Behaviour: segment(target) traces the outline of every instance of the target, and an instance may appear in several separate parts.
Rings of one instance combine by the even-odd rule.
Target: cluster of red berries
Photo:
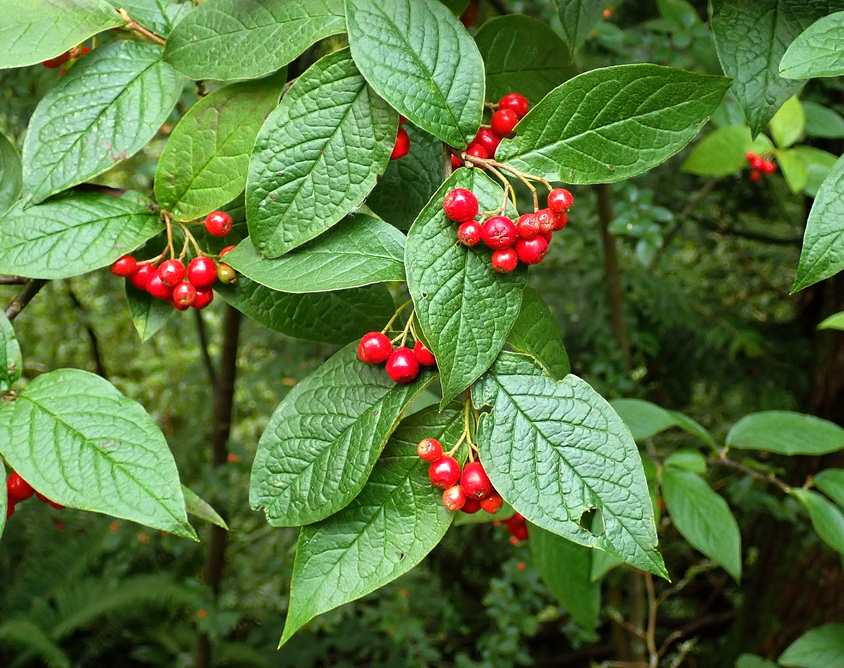
[[[527,523],[524,517],[520,513],[515,513],[506,520],[496,520],[495,525],[504,525],[511,536],[510,539],[511,544],[517,545],[522,541],[528,539],[528,532]]]
[[[363,336],[360,341],[357,350],[358,357],[361,361],[371,364],[380,364],[386,362],[386,373],[395,383],[404,384],[414,381],[418,376],[422,366],[436,366],[436,360],[434,356],[426,346],[420,341],[416,341],[412,349],[405,346],[394,347],[390,339],[383,332],[370,332]]]
[[[177,309],[183,311],[191,307],[202,309],[213,301],[212,285],[217,281],[230,284],[236,280],[236,274],[231,266],[223,262],[217,262],[209,256],[197,256],[185,265],[181,259],[172,258],[158,264],[154,261],[146,261],[138,262],[134,256],[127,254],[118,259],[111,267],[111,272],[115,275],[127,278],[133,286],[171,304]],[[222,237],[230,232],[233,224],[230,216],[224,212],[216,211],[209,214],[205,220],[205,227],[212,236]],[[235,246],[227,246],[218,255],[218,260]]]
[[[529,109],[529,101],[523,96],[517,93],[511,93],[501,98],[496,107],[496,111],[492,115],[489,126],[482,126],[465,151],[467,155],[486,160],[493,157],[498,146],[503,138],[510,135],[521,118],[525,116]],[[463,162],[457,155],[451,155],[452,164],[455,169],[463,166]]]
[[[75,61],[91,51],[89,47],[84,45],[73,47],[73,48],[54,58],[43,61],[41,64],[49,68],[54,69],[62,66],[69,61]],[[64,67],[61,71],[60,74],[64,75],[68,68]]]
[[[7,511],[6,515],[7,519],[13,515],[17,504],[35,495],[41,500],[58,509],[63,509],[63,506],[52,501],[40,493],[36,492],[32,486],[20,476],[17,472],[13,472],[7,479]]]
[[[410,139],[406,130],[402,127],[406,121],[405,116],[399,116],[399,126],[395,144],[391,155],[390,160],[395,160],[405,156],[409,152],[410,144]]]
[[[480,461],[471,461],[461,470],[461,466],[454,457],[444,454],[442,444],[435,438],[425,438],[417,445],[417,453],[422,460],[430,463],[428,474],[433,485],[444,490],[443,495],[443,505],[452,512],[460,510],[471,515],[482,509],[491,514],[497,513],[503,505],[503,499],[494,488]]]
[[[460,243],[472,247],[483,241],[493,252],[491,261],[493,269],[500,273],[511,273],[520,263],[529,265],[538,264],[545,258],[553,232],[561,230],[567,225],[569,208],[573,205],[573,197],[569,191],[561,188],[553,189],[548,196],[546,208],[522,215],[515,221],[503,215],[492,216],[484,222],[475,220],[479,212],[479,205],[476,195],[467,189],[459,188],[450,191],[444,198],[443,208],[449,219],[460,224],[456,233]]]
[[[745,156],[751,168],[749,175],[750,180],[754,182],[759,182],[764,174],[772,174],[778,169],[775,163],[762,157],[751,151],[748,151]]]

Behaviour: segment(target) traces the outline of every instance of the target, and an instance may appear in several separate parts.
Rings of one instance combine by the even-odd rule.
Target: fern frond
[[[33,656],[37,656],[50,668],[72,668],[70,659],[65,653],[46,633],[40,626],[27,619],[12,619],[0,624],[0,644],[12,645],[23,649]]]

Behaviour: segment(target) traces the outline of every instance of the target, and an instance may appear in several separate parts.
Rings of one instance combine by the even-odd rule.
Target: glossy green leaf
[[[410,141],[409,153],[401,159],[390,161],[389,166],[365,201],[366,205],[382,219],[403,230],[407,230],[444,180],[443,143],[432,135],[407,122],[404,127],[408,133]]]
[[[295,338],[338,344],[344,344],[371,331],[380,331],[387,323],[396,309],[393,300],[385,285],[376,285],[333,292],[302,294],[297,294],[274,291],[244,277],[239,277],[235,285],[216,285],[215,289],[228,303],[263,326]]]
[[[666,508],[675,527],[690,544],[722,567],[738,581],[741,576],[741,538],[738,525],[726,501],[711,488],[704,479],[693,472],[667,466],[662,473],[662,490]]]
[[[681,167],[682,171],[703,176],[719,177],[728,175],[747,167],[746,153],[750,151],[753,143],[749,127],[742,125],[719,128],[708,135],[695,146]]]
[[[443,199],[450,190],[459,187],[472,190],[478,198],[481,210],[491,210],[501,206],[503,190],[478,170],[462,168],[455,171],[431,199],[409,231],[405,255],[408,287],[426,340],[437,359],[443,391],[443,402],[447,402],[470,385],[489,368],[503,346],[507,335],[518,315],[525,283],[525,271],[521,267],[509,274],[497,274],[491,267],[491,254],[483,247],[468,248],[456,241],[456,224],[447,218],[442,208]]]
[[[777,664],[773,662],[756,655],[743,654],[740,655],[735,664],[734,668],[778,668]]]
[[[524,117],[516,128],[517,138],[502,141],[496,153],[496,158],[526,172],[570,183],[606,183],[627,179],[665,161],[689,142],[715,110],[728,86],[727,79],[649,64],[634,64],[609,67],[590,71],[569,80],[550,93]]]
[[[263,76],[279,69],[290,62],[318,40],[345,30],[342,0],[205,0],[176,26],[167,42],[166,58],[175,68],[192,79],[208,78],[221,80],[248,79]]]
[[[555,0],[563,30],[563,35],[572,51],[577,50],[589,36],[602,17],[603,10],[608,6],[606,0]]]
[[[172,212],[176,220],[189,221],[202,217],[234,199],[246,186],[246,174],[252,149],[258,133],[267,116],[277,105],[285,79],[285,72],[280,75],[260,80],[234,84],[219,89],[198,101],[174,128],[160,157],[155,177],[155,194],[160,207]]]
[[[494,486],[513,508],[532,523],[581,545],[599,548],[617,556],[635,567],[667,577],[661,556],[656,550],[657,539],[650,499],[640,456],[629,431],[607,402],[584,381],[572,374],[557,382],[547,376],[526,356],[503,352],[490,371],[472,387],[472,400],[476,407],[490,406],[491,412],[481,416],[477,437],[481,459]],[[596,512],[602,521],[588,528],[584,524]]]
[[[96,49],[77,62],[40,101],[31,119],[23,149],[23,181],[25,198],[39,202],[53,194],[102,173],[140,150],[156,133],[175,105],[183,88],[184,79],[161,59],[162,51],[158,45],[133,41],[116,41]]]
[[[154,297],[145,291],[139,290],[127,281],[125,287],[129,312],[135,329],[140,337],[141,341],[147,341],[164,326],[173,314],[175,310],[172,305],[160,299]]]
[[[705,474],[707,470],[707,460],[701,453],[695,450],[678,450],[665,459],[665,466],[678,468],[701,475]]]
[[[248,237],[226,256],[226,262],[247,277],[271,289],[292,293],[323,292],[363,286],[379,282],[404,280],[404,235],[394,227],[376,218],[363,214],[356,214],[346,218],[333,228],[316,239],[278,258],[265,260],[256,250]]]
[[[0,58],[0,68],[12,68],[36,64],[61,54],[99,32],[123,25],[123,21],[105,0],[27,0],[19,2],[15,1],[4,3],[0,26],[0,39],[4,45]]]
[[[507,336],[507,343],[516,350],[527,354],[534,358],[552,378],[561,379],[571,371],[570,364],[557,321],[540,295],[534,288],[529,286],[524,289],[519,315]]]
[[[467,8],[469,4],[469,0],[439,0],[452,11],[452,13],[459,17]]]
[[[817,487],[824,492],[839,504],[844,509],[844,469],[830,468],[822,471],[814,476],[814,482]]]
[[[801,668],[829,668],[836,666],[844,665],[844,623],[831,623],[809,630],[788,647],[778,659],[779,663],[784,666],[793,666]]]
[[[750,2],[743,0],[713,0],[711,23],[719,59],[725,74],[733,79],[732,91],[744,109],[745,117],[754,135],[761,131],[783,103],[799,91],[802,82],[782,78],[779,73],[780,62],[790,43],[816,19],[843,4],[840,0],[757,0]]]
[[[485,64],[486,80],[486,98],[496,101],[508,93],[521,93],[534,105],[553,89],[577,73],[567,47],[560,38],[546,23],[524,15],[511,14],[495,18],[484,23],[474,37]]]
[[[116,9],[124,9],[132,19],[149,30],[163,38],[167,38],[175,25],[186,16],[193,6],[190,0],[107,0]]]
[[[777,152],[776,159],[784,178],[787,184],[793,193],[799,193],[808,184],[808,172],[806,166],[800,156],[795,149],[790,149]]]
[[[20,348],[12,324],[8,319],[3,311],[0,311],[0,393],[5,393],[17,382],[21,375],[22,367],[22,358]]]
[[[0,132],[0,214],[6,211],[17,199],[20,194],[22,186],[22,168],[20,158],[16,149],[4,135]]]
[[[596,551],[584,547],[536,526],[531,526],[529,537],[532,560],[543,582],[551,593],[571,616],[573,620],[588,630],[594,631],[598,622],[601,605],[601,584],[591,581],[592,556]]]
[[[813,526],[819,537],[832,548],[840,553],[844,553],[844,512],[823,496],[813,491],[800,488],[793,488],[791,492],[804,506],[808,512]]]
[[[182,484],[182,491],[184,496],[187,514],[188,513],[224,529],[228,530],[227,524],[215,509],[208,503],[187,487]]]
[[[76,194],[27,208],[19,201],[0,218],[3,233],[0,237],[0,273],[47,279],[65,278],[85,273],[110,264],[124,254],[133,250],[163,230],[163,225],[138,194],[130,192],[120,198],[98,193]]]
[[[844,227],[840,224],[844,217],[844,158],[839,158],[820,188],[812,206],[806,225],[800,259],[792,291],[795,292],[834,275],[844,268]]]
[[[819,104],[812,102],[802,102],[805,118],[805,132],[810,136],[835,139],[844,137],[844,118],[834,110]]]
[[[299,540],[292,578],[289,611],[280,645],[284,643],[306,622],[316,616],[377,589],[413,568],[439,543],[456,515],[442,506],[442,492],[431,484],[427,474],[428,466],[416,453],[416,445],[424,438],[436,438],[445,443],[455,443],[463,430],[462,409],[453,406],[440,413],[433,406],[409,417],[402,422],[391,437],[365,485],[349,505],[325,520],[303,528]]]
[[[699,424],[687,416],[664,409],[650,402],[637,399],[615,399],[609,403],[630,430],[635,440],[640,441],[650,438],[661,432],[674,427],[678,427],[710,444],[714,443],[711,435]]]
[[[795,96],[785,102],[771,119],[769,125],[773,140],[779,148],[787,148],[800,139],[805,129],[805,113],[799,99]]]
[[[392,431],[417,396],[436,376],[427,369],[411,384],[397,384],[388,377],[382,366],[363,363],[356,357],[357,342],[353,342],[332,357],[316,371],[293,387],[274,412],[259,442],[251,476],[250,503],[254,509],[263,509],[269,523],[274,526],[298,526],[323,520],[346,506],[362,489]]]
[[[437,0],[345,0],[350,47],[356,64],[372,88],[394,108],[418,126],[453,146],[462,148],[476,134],[482,118],[484,95],[484,66],[476,45],[458,19]]]
[[[815,21],[791,42],[779,65],[779,74],[789,79],[806,79],[820,77],[835,77],[844,74],[844,53],[842,53],[841,45],[844,38],[844,12],[840,11]]]
[[[247,217],[251,239],[257,250],[268,257],[276,257],[314,238],[335,224],[361,203],[374,186],[377,178],[386,169],[395,141],[398,118],[396,114],[371,89],[357,70],[348,50],[340,50],[325,56],[307,70],[290,89],[279,106],[269,117],[258,135],[249,165],[246,194]]]
[[[844,330],[844,312],[839,312],[828,317],[821,322],[817,327],[817,329],[831,329]]]
[[[789,150],[803,163],[807,177],[803,192],[815,198],[821,186],[833,168],[838,158],[829,152],[810,146],[800,145]]]
[[[107,514],[194,539],[196,535],[186,518],[184,500],[174,459],[161,432],[140,404],[124,396],[110,383],[97,375],[76,369],[62,369],[37,376],[12,401],[0,404],[0,451],[12,467],[36,489],[57,503],[74,508]]]
[[[765,411],[747,415],[738,421],[727,434],[726,444],[731,447],[743,449],[757,449],[787,455],[819,455],[834,452],[844,447],[844,429],[833,423],[810,415],[784,411]]]

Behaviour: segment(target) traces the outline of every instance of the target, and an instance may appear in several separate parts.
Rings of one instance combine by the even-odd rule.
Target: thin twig
[[[118,9],[119,14],[126,24],[125,27],[138,33],[162,46],[167,45],[164,39],[148,30],[133,20],[124,9]]]
[[[202,358],[211,386],[215,392],[218,384],[216,371],[209,352],[208,336],[201,310],[193,309],[197,334],[199,341],[199,345]]]
[[[76,309],[80,312],[90,343],[91,355],[93,359],[96,374],[107,379],[108,375],[102,359],[101,350],[98,336],[89,319],[87,309],[81,301],[71,285],[67,282],[67,292]]]
[[[29,279],[24,285],[23,289],[16,295],[6,308],[5,313],[6,317],[11,321],[15,319],[19,314],[37,294],[48,281],[41,279]]]
[[[770,483],[776,486],[785,493],[790,493],[792,488],[787,484],[772,474],[764,474],[754,470],[747,466],[728,458],[725,450],[721,450],[718,458],[711,458],[707,460],[709,463],[727,466],[743,472],[758,480]]]
[[[653,576],[651,573],[645,573],[644,576],[648,601],[648,614],[646,634],[645,639],[648,651],[650,668],[657,668],[659,657],[656,646],[656,624],[657,612],[659,604],[655,595]]]
[[[28,279],[18,276],[0,276],[0,285],[25,285]]]

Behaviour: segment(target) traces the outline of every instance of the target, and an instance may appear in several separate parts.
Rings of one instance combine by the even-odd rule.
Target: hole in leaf
[[[406,554],[404,553],[399,553],[399,561],[402,561],[406,556]]]
[[[597,508],[589,508],[582,513],[578,521],[579,526],[590,533],[594,536],[599,536],[604,533],[604,525],[602,511]]]

